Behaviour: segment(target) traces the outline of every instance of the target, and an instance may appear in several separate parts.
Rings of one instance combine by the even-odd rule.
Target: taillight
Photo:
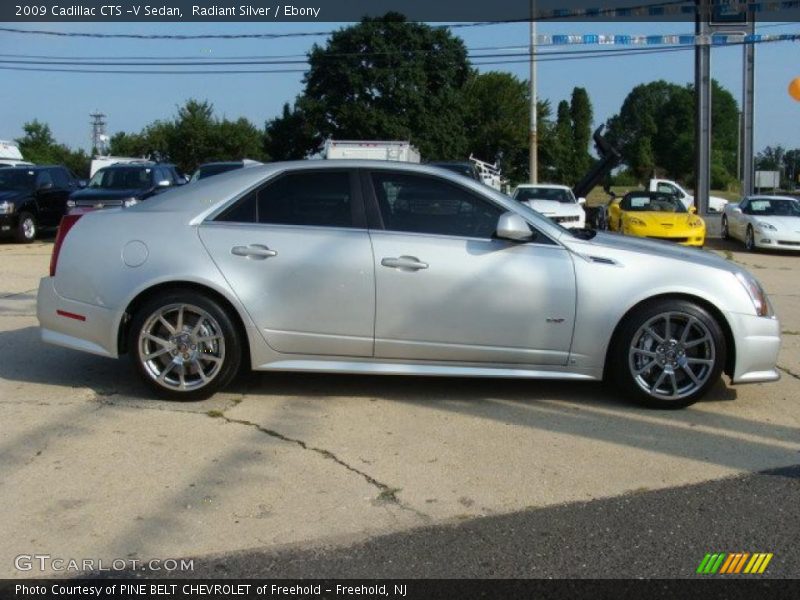
[[[68,214],[63,216],[59,225],[54,243],[49,272],[51,277],[55,276],[59,254],[64,240],[68,232],[83,215],[81,212],[76,214]]]

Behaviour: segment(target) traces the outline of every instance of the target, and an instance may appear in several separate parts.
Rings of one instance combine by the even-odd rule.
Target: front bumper
[[[759,248],[792,251],[800,251],[800,237],[795,235],[783,234],[779,231],[755,231],[754,236],[755,246]]]
[[[732,377],[732,383],[749,383],[775,381],[781,377],[777,369],[777,363],[781,340],[780,333],[780,323],[777,318],[760,317],[753,315],[746,315],[738,313],[726,313],[726,317],[731,327],[734,340],[736,357],[734,371]]]
[[[118,356],[116,331],[118,322],[117,315],[109,309],[64,298],[57,293],[52,276],[40,279],[37,301],[37,317],[40,324],[42,340],[47,343],[103,356],[115,358]]]
[[[0,234],[6,235],[11,234],[15,232],[18,226],[19,221],[19,217],[17,213],[12,213],[10,214],[4,214],[0,215]]]
[[[704,246],[705,238],[705,231],[696,229],[665,233],[661,235],[655,235],[652,229],[640,229],[629,227],[623,230],[624,234],[660,241],[664,241],[686,246],[699,247]]]

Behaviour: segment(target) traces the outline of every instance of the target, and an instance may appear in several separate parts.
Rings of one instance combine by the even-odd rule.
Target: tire
[[[754,237],[754,232],[752,226],[748,225],[746,232],[745,241],[745,249],[750,252],[755,252],[756,250],[755,242]]]
[[[215,300],[201,292],[185,290],[175,290],[162,293],[147,301],[133,316],[128,338],[128,350],[139,375],[160,397],[176,400],[196,400],[208,398],[229,383],[239,372],[244,344],[239,330],[228,311]]]
[[[32,243],[36,238],[38,231],[38,229],[35,217],[30,212],[21,212],[19,215],[18,222],[15,233],[15,240],[19,243]]]
[[[679,299],[663,299],[644,304],[625,317],[615,338],[609,357],[608,373],[626,398],[649,408],[664,409],[680,409],[695,403],[718,381],[726,361],[727,351],[725,336],[720,325],[708,311],[693,302]]]
[[[721,219],[721,236],[723,240],[729,240],[730,238],[728,223],[727,218],[724,214]]]

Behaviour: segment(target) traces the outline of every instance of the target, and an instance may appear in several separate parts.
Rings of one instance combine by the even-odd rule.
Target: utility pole
[[[697,6],[696,20],[695,71],[695,143],[696,147],[695,164],[695,206],[699,214],[707,214],[710,191],[711,139],[711,92],[710,61],[710,32],[711,0],[696,0]]]
[[[529,85],[530,107],[529,150],[529,163],[530,183],[534,184],[538,182],[538,159],[537,102],[536,69],[535,57],[536,49],[536,39],[535,0],[531,0],[530,5],[530,72]]]
[[[754,179],[754,101],[755,89],[754,82],[755,60],[755,43],[745,43],[743,49],[743,60],[744,64],[743,77],[743,111],[742,172],[742,195],[753,195]],[[753,13],[748,13],[747,33],[751,35],[755,33],[755,22]]]
[[[106,120],[105,122],[106,115],[97,110],[89,115],[92,119],[92,149],[100,154],[104,154],[104,149],[106,137]]]

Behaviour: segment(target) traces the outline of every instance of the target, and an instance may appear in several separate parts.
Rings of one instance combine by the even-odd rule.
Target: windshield
[[[652,194],[642,193],[644,194],[629,194],[621,201],[621,207],[622,211],[643,212],[687,213],[687,209],[680,200],[671,195],[658,193]]]
[[[27,169],[8,168],[0,170],[0,190],[7,190],[24,191],[34,189],[36,176],[34,171]]]
[[[518,188],[515,194],[514,198],[520,202],[534,200],[544,200],[557,201],[563,203],[576,203],[575,197],[570,189],[558,188],[548,188],[543,187],[539,188]]]
[[[144,189],[152,186],[152,169],[148,167],[114,167],[112,168],[102,169],[95,174],[91,179],[88,185],[89,188],[116,189]]]
[[[238,169],[243,167],[243,163],[226,163],[222,164],[217,164],[201,166],[192,178],[194,181],[199,180],[226,172]]]
[[[467,164],[451,163],[433,163],[433,167],[434,166],[452,171],[471,178],[474,179],[478,179],[472,165]]]
[[[788,199],[752,199],[748,206],[750,214],[761,216],[800,216],[800,202]]]

